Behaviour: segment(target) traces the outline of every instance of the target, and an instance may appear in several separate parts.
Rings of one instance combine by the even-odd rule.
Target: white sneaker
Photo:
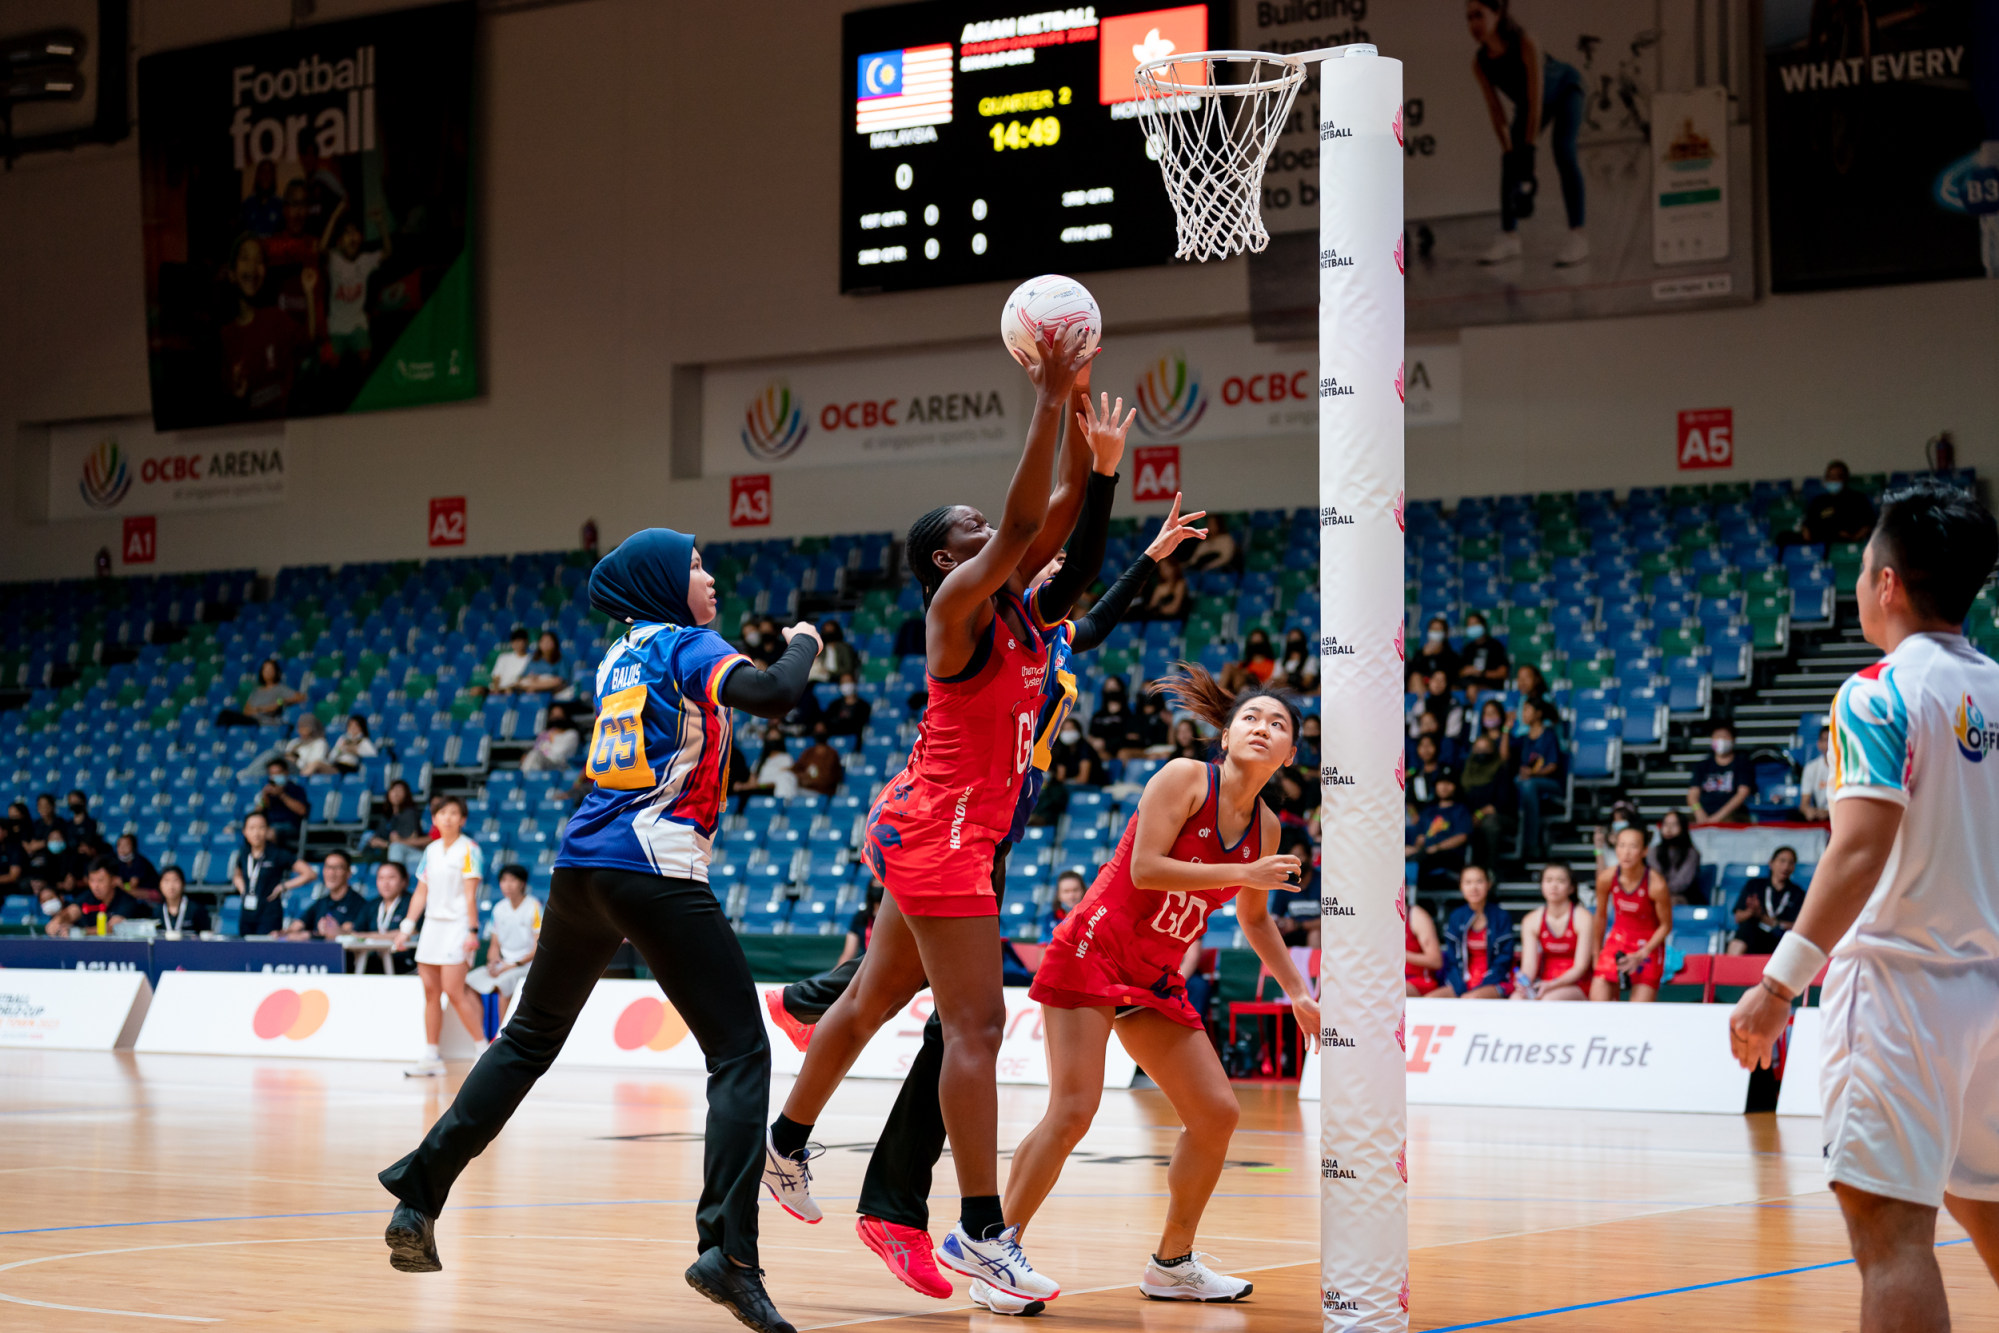
[[[1589,259],[1590,249],[1587,237],[1581,229],[1571,229],[1557,253],[1553,262],[1558,268],[1578,265]]]
[[[938,1263],[966,1277],[981,1279],[999,1292],[1027,1302],[1050,1302],[1060,1295],[1059,1283],[1035,1271],[1027,1261],[1018,1243],[1018,1226],[1008,1227],[996,1238],[980,1241],[969,1238],[961,1222],[955,1225],[935,1251]]]
[[[1248,1281],[1215,1272],[1206,1267],[1202,1260],[1211,1256],[1196,1253],[1182,1263],[1169,1267],[1163,1266],[1154,1259],[1149,1260],[1140,1283],[1141,1293],[1150,1299],[1190,1301],[1214,1303],[1235,1301],[1251,1295],[1253,1284]]]
[[[1523,252],[1522,242],[1517,232],[1502,232],[1494,241],[1491,246],[1480,258],[1478,262],[1485,265],[1493,265],[1520,258]]]
[[[1022,1317],[1037,1315],[1046,1307],[1043,1300],[1024,1300],[1000,1291],[982,1279],[975,1278],[969,1283],[968,1294],[973,1303],[995,1314]]]
[[[430,1077],[442,1077],[447,1071],[444,1062],[438,1058],[426,1058],[403,1071],[405,1077],[415,1078]]]
[[[793,1217],[814,1225],[822,1220],[822,1211],[810,1196],[811,1173],[806,1162],[777,1153],[767,1128],[766,1139],[766,1155],[761,1182],[782,1209]]]

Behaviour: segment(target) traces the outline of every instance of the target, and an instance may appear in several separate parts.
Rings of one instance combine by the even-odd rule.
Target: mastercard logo
[[[665,1051],[679,1043],[688,1034],[689,1028],[677,1011],[659,999],[647,997],[634,1001],[621,1012],[614,1027],[613,1038],[618,1048],[625,1051],[634,1051],[643,1047],[655,1051]]]
[[[272,1040],[281,1036],[294,1041],[304,1040],[318,1031],[326,1020],[331,1005],[326,992],[315,989],[299,992],[287,988],[274,991],[261,1002],[253,1017],[253,1030],[260,1039]]]

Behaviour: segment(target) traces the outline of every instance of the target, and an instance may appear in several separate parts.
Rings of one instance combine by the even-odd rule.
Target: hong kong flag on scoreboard
[[[1103,18],[1100,23],[1100,103],[1106,105],[1134,100],[1139,95],[1134,76],[1138,64],[1176,54],[1203,50],[1209,48],[1207,5],[1199,4]],[[1174,69],[1173,76],[1179,82],[1206,82],[1205,70],[1199,66],[1187,65]]]
[[[878,52],[859,56],[857,67],[857,132],[861,133],[950,123],[952,116],[952,44],[943,44]]]

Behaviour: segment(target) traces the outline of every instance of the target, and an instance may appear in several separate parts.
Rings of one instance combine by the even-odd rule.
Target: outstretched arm
[[[1077,428],[1075,420],[1065,421],[1057,484],[1049,499],[1048,511],[1040,531],[1018,567],[1031,582],[1069,540],[1087,501],[1091,472],[1090,455],[1085,433]],[[1088,402],[1089,365],[1085,365],[1077,378],[1070,395],[1069,410],[1073,418],[1080,419],[1080,405]]]
[[[809,686],[809,671],[822,646],[816,627],[802,621],[783,631],[787,641],[787,650],[766,670],[745,662],[734,667],[725,678],[720,691],[721,703],[766,719],[782,718],[795,707]]]
[[[1073,651],[1087,651],[1101,644],[1123,616],[1155,570],[1158,562],[1189,538],[1205,538],[1207,530],[1192,525],[1206,513],[1198,510],[1184,516],[1180,512],[1181,496],[1176,493],[1174,504],[1153,541],[1083,617],[1076,618],[1073,640]]]

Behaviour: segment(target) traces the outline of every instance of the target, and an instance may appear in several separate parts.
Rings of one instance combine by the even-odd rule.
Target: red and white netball
[[[1014,359],[1025,367],[1039,359],[1037,336],[1050,341],[1063,327],[1081,323],[1087,331],[1085,351],[1096,349],[1102,337],[1102,314],[1091,292],[1075,279],[1059,275],[1043,275],[1022,283],[1009,297],[1002,311],[1001,330],[1003,342]]]

